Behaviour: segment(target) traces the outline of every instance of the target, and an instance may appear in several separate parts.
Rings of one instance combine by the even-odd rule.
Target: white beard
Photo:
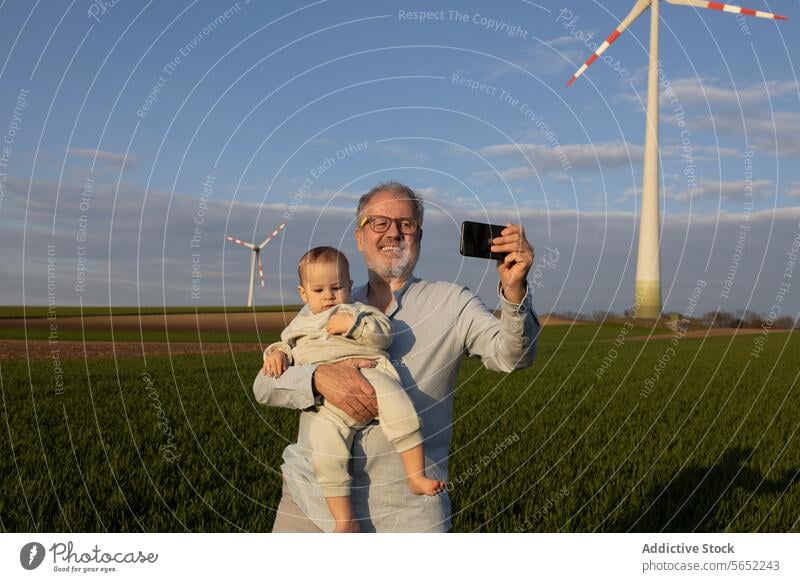
[[[393,259],[388,265],[383,262],[376,264],[368,264],[369,268],[383,278],[399,278],[409,274],[413,268],[415,261],[412,261],[413,255],[410,248],[406,247],[403,251],[401,256]]]
[[[411,257],[409,252],[391,263],[390,267],[384,267],[388,273],[385,276],[396,278],[402,277],[406,273],[411,262]]]

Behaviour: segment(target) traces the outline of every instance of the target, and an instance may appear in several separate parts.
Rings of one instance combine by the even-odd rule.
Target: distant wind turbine
[[[230,241],[250,249],[253,251],[251,256],[250,279],[248,291],[248,295],[247,306],[252,308],[253,304],[256,267],[257,265],[261,287],[265,286],[263,267],[260,256],[260,252],[287,224],[283,223],[273,231],[259,246],[228,235],[225,238]]]
[[[644,167],[636,277],[635,304],[638,317],[657,318],[662,311],[660,269],[659,212],[658,120],[659,108],[658,73],[659,49],[659,0],[638,0],[628,15],[567,82],[568,87],[647,9],[651,7],[650,38]],[[734,14],[741,14],[775,20],[787,20],[785,16],[721,3],[698,0],[665,0],[672,4],[717,10]]]

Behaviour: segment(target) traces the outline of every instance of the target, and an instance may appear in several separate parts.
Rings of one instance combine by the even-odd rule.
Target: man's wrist
[[[518,284],[510,285],[507,288],[501,281],[500,288],[501,296],[507,300],[510,303],[517,305],[521,304],[524,300],[527,294],[527,282],[524,281]]]
[[[316,374],[319,369],[318,365],[312,372],[311,379],[311,386],[312,394],[315,398],[321,395],[318,390],[316,384]]]

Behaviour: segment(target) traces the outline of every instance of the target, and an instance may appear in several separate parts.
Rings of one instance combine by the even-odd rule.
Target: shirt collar
[[[403,286],[398,290],[393,292],[394,300],[390,305],[386,312],[387,317],[392,317],[400,307],[403,296],[413,283],[417,283],[420,279],[412,275],[405,281]],[[368,290],[368,283],[365,284],[354,289],[352,293],[352,300],[362,302],[360,303],[368,304],[367,290]]]

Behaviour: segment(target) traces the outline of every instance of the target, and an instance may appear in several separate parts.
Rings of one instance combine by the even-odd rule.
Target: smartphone
[[[462,223],[461,232],[460,253],[464,256],[498,260],[503,260],[507,253],[494,253],[490,251],[492,239],[501,236],[501,232],[507,227],[503,226],[467,221]]]

